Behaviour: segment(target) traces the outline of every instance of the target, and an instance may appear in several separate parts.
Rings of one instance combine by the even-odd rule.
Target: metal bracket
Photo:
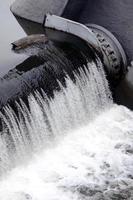
[[[44,27],[60,31],[71,34],[85,41],[89,47],[93,48],[94,51],[103,58],[103,63],[107,70],[109,75],[113,76],[116,80],[120,79],[125,73],[127,70],[127,61],[125,53],[121,45],[118,40],[114,37],[112,33],[111,33],[103,27],[91,24],[85,25],[54,15],[48,14],[45,16],[45,20],[43,25]]]

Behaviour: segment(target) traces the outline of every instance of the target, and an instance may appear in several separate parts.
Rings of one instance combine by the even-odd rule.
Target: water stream
[[[75,83],[66,75],[66,87],[63,87],[59,82],[61,90],[54,92],[54,98],[48,98],[43,90],[41,95],[38,91],[28,96],[29,109],[21,99],[20,103],[16,103],[19,115],[18,117],[10,106],[6,106],[4,116],[1,112],[1,116],[3,123],[3,129],[0,139],[0,169],[1,174],[0,189],[0,200],[25,200],[29,199],[36,200],[78,200],[123,199],[131,199],[133,196],[133,178],[132,174],[133,170],[133,135],[133,126],[132,122],[133,118],[133,113],[125,107],[113,104],[111,95],[101,62],[98,60],[98,66],[93,62],[88,63],[87,67],[81,68],[74,74],[75,78]]]
[[[4,112],[0,112],[0,118],[2,121],[2,128],[0,134],[0,200],[123,200],[133,200],[133,112],[125,107],[114,104],[112,98],[103,68],[102,64],[98,58],[97,62],[90,61],[86,66],[77,69],[74,73],[75,81],[73,81],[67,73],[66,76],[66,87],[58,80],[60,90],[55,90],[52,98],[48,97],[42,88],[41,93],[37,91],[28,95],[28,107],[22,99],[16,102],[17,113],[11,106],[7,105],[4,108]],[[7,17],[1,31],[2,50],[1,55],[1,69],[0,76],[2,77],[9,71],[9,77],[12,81],[7,81],[7,85],[1,82],[1,102],[6,100],[15,93],[17,95],[20,88],[18,83],[23,81],[17,77],[15,84],[12,73],[8,70],[12,69],[26,58],[24,55],[16,55],[10,50],[9,43],[26,34],[18,27],[17,23],[5,5],[13,0],[7,0],[1,4],[1,17]],[[3,84],[7,88],[8,96],[3,88]],[[6,39],[5,32],[11,34]],[[27,71],[23,76],[29,76]],[[64,59],[63,66],[67,63]],[[35,74],[33,69],[30,74]],[[51,71],[55,67],[51,66]]]

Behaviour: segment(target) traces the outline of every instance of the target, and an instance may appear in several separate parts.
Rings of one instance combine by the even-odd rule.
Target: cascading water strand
[[[99,60],[99,64],[98,68],[94,62],[89,63],[85,66],[74,73],[75,81],[74,83],[67,74],[66,76],[66,88],[59,82],[60,87],[60,91],[55,91],[53,99],[46,98],[46,94],[43,97],[44,91],[42,95],[37,91],[33,94],[28,97],[28,101],[29,109],[26,105],[21,99],[19,104],[16,101],[17,115],[9,105],[4,108],[4,114],[1,113],[1,118],[3,126],[3,130],[1,134],[1,142],[3,147],[3,144],[5,148],[1,147],[1,153],[2,151],[6,152],[6,156],[8,159],[7,164],[7,168],[15,165],[20,162],[24,162],[25,159],[30,158],[32,154],[40,149],[47,147],[48,143],[51,143],[51,141],[61,137],[67,132],[79,126],[86,124],[102,111],[103,109],[107,107],[112,103],[110,91],[109,91],[107,82],[103,74],[103,70]],[[5,163],[1,162],[1,169],[5,169]]]
[[[132,123],[133,117],[133,113],[126,108],[121,106],[114,105],[101,61],[97,58],[94,62],[92,61],[73,72],[73,81],[67,73],[65,76],[65,85],[62,84],[59,79],[57,81],[60,89],[54,91],[53,97],[48,97],[42,88],[41,92],[36,91],[28,96],[28,105],[20,99],[16,104],[17,112],[12,109],[11,106],[7,105],[1,115],[2,122],[3,126],[0,138],[0,156],[1,160],[0,165],[0,200],[25,200],[29,199],[34,200],[56,200],[82,200],[97,200],[101,199],[105,200],[120,199],[125,199],[129,200],[133,197],[132,190],[132,162],[133,148],[132,143],[133,139],[132,134],[133,127]]]

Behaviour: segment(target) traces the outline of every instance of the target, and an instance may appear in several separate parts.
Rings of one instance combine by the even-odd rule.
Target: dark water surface
[[[3,77],[9,70],[13,68],[24,60],[25,60],[26,57],[27,56],[14,54],[11,50],[11,44],[12,42],[25,36],[26,34],[18,23],[13,15],[10,10],[10,6],[13,1],[14,0],[5,0],[0,2],[0,77]]]

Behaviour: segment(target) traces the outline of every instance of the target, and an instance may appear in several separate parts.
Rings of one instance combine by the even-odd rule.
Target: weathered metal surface
[[[133,5],[133,1],[131,0],[119,0],[121,1],[115,0],[68,0],[65,7],[64,6],[64,10],[61,14],[60,12],[54,14],[60,15],[68,19],[70,19],[79,22],[79,23],[88,24],[88,23],[97,24],[107,29],[119,40],[123,47],[125,51],[128,58],[128,62],[129,66],[133,58]],[[116,101],[123,104],[127,105],[131,108],[133,96],[132,93],[133,83],[132,78],[129,79],[129,75],[133,78],[133,71],[131,68],[127,74],[124,81],[123,81],[116,92],[117,99],[120,99]],[[27,20],[27,21],[21,18],[17,18],[19,22],[27,34],[42,33],[43,33],[42,27],[37,23],[33,23]],[[25,0],[21,1],[21,5],[24,1],[27,1]],[[119,97],[123,94],[125,94],[121,97]],[[123,99],[124,101],[126,103],[123,103]],[[130,100],[130,104],[129,106],[129,102]],[[45,11],[44,14],[46,14]],[[41,20],[42,22],[42,17]],[[119,90],[120,92],[117,91]]]
[[[107,73],[110,77],[111,80],[117,83],[125,73],[127,68],[127,61],[125,53],[120,43],[119,42],[110,32],[103,28],[99,26],[91,24],[89,24],[86,26],[84,25],[71,20],[66,19],[58,16],[47,14],[45,19],[44,26],[45,28],[49,28],[71,34],[80,38],[86,42],[90,48],[94,48],[93,49],[102,59],[103,63],[105,66]]]
[[[64,12],[63,17],[77,21],[84,24],[90,23],[97,24],[104,27],[114,34],[123,46],[128,57],[130,62],[133,58],[133,7],[133,1],[131,0],[87,0],[81,1],[83,0],[78,0],[78,4],[76,0],[69,0],[69,2],[67,5],[67,12]],[[78,11],[80,10],[81,12]]]
[[[96,49],[100,52],[100,49],[98,41],[96,37],[93,33],[92,30],[88,28],[84,25],[61,17],[54,15],[47,14],[46,17],[45,24],[44,22],[44,27],[49,28],[50,28],[61,31],[71,34],[72,34],[82,39],[88,43],[88,44]]]
[[[133,41],[132,37],[133,33],[133,28],[132,24],[133,14],[132,9],[133,11],[133,1],[131,0],[120,0],[122,1],[114,0],[61,0],[63,1],[55,0],[46,1],[38,0],[26,0],[20,1],[22,0],[16,0],[14,4],[11,7],[12,12],[16,15],[26,19],[33,20],[31,21],[42,23],[44,18],[44,15],[48,12],[55,14],[59,16],[62,16],[69,19],[74,20],[83,24],[91,23],[96,24],[97,24],[106,28],[115,35],[123,46],[129,59],[129,63],[132,60],[133,56],[133,49],[132,51]]]

